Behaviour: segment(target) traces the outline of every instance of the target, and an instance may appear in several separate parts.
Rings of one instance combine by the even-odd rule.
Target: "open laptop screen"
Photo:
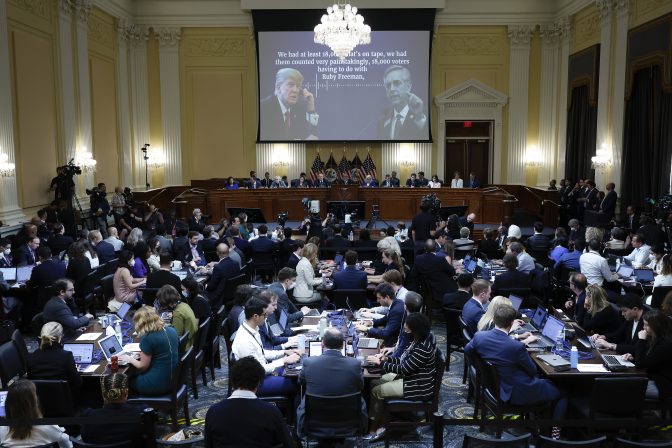
[[[24,283],[28,281],[30,279],[34,265],[28,265],[30,266],[26,266],[18,267],[17,270],[16,278],[17,282]]]
[[[10,282],[16,281],[17,277],[17,268],[13,267],[9,268],[0,268],[0,274],[1,272],[5,281]]]
[[[634,271],[633,268],[625,265],[620,265],[617,271],[618,274],[622,277],[627,278],[632,276]]]
[[[117,316],[121,319],[124,319],[126,315],[131,308],[131,304],[127,302],[124,302],[120,307],[117,312]]]
[[[537,328],[541,328],[543,324],[546,317],[547,313],[545,309],[541,307],[538,307],[535,311],[535,312],[531,320],[533,325]]]
[[[518,311],[522,303],[522,298],[519,297],[514,295],[510,295],[509,298],[510,302],[511,301],[513,308],[517,311]]]
[[[76,364],[89,364],[92,362],[94,345],[93,343],[73,343],[71,344],[67,343],[63,345],[63,349],[72,353]]]
[[[653,270],[649,269],[634,269],[634,274],[639,282],[652,282],[654,281],[654,277]]]
[[[111,357],[121,354],[123,350],[120,344],[115,335],[111,335],[104,338],[99,341],[99,344],[104,355],[107,360],[110,361]]]
[[[553,341],[557,338],[558,332],[564,330],[564,323],[553,316],[548,316],[546,323],[542,331],[542,334]]]

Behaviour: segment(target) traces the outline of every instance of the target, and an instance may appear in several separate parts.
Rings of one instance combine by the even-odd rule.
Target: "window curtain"
[[[591,168],[591,157],[595,153],[596,147],[597,109],[589,104],[589,86],[578,86],[572,90],[570,107],[568,111],[567,128],[567,141],[565,167],[566,178],[574,183],[579,179],[594,178],[594,172]]]
[[[660,66],[653,66],[640,70],[635,76],[630,97],[626,104],[624,126],[624,144],[622,168],[622,210],[628,205],[643,206],[645,198],[657,199],[669,192],[672,155],[672,92],[664,92]]]

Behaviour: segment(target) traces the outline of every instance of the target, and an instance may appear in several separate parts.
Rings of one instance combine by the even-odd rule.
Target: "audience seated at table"
[[[588,252],[584,253],[580,256],[580,272],[586,276],[589,285],[595,285],[602,286],[605,282],[613,282],[618,280],[618,275],[610,270],[607,260],[600,255],[601,245],[599,240],[595,239],[591,239],[588,244],[589,248]]]
[[[161,245],[157,237],[152,237],[148,239],[147,243],[149,250],[149,255],[146,260],[147,266],[149,269],[149,273],[155,272],[160,269],[160,263]]]
[[[228,280],[240,274],[239,265],[229,257],[229,246],[223,242],[217,245],[217,252],[218,262],[212,267],[212,275],[207,283],[206,290],[212,309],[217,310],[223,302],[226,289],[226,284]]]
[[[38,248],[37,252],[39,263],[32,271],[28,284],[31,287],[44,288],[48,288],[58,279],[66,277],[66,264],[56,258],[52,257],[52,252],[49,246],[44,245]]]
[[[621,324],[621,319],[616,310],[607,299],[607,295],[604,289],[596,285],[588,285],[586,289],[585,305],[586,313],[582,326],[587,333],[594,333],[601,334],[610,333],[616,331]]]
[[[565,302],[565,308],[569,315],[573,315],[575,321],[582,327],[586,316],[585,300],[586,294],[585,290],[588,285],[586,277],[582,274],[577,272],[570,276],[568,281],[570,289],[574,295],[574,297],[569,299]]]
[[[119,355],[119,361],[130,363],[138,372],[131,379],[130,385],[133,392],[140,395],[161,395],[171,392],[171,379],[176,373],[176,369],[179,359],[179,339],[175,328],[167,326],[153,307],[143,306],[134,313],[133,320],[134,328],[140,340],[140,352],[138,357],[131,355]]]
[[[71,308],[75,306],[72,300],[75,290],[72,282],[68,279],[60,279],[53,283],[53,290],[56,295],[51,298],[45,305],[42,314],[45,322],[56,322],[60,324],[66,333],[72,333],[81,328],[88,326],[89,322],[93,317],[90,313],[79,317],[74,314]]]
[[[506,269],[506,271],[496,276],[492,288],[493,293],[495,294],[501,291],[506,291],[515,288],[526,288],[530,287],[531,278],[529,274],[518,270],[519,264],[518,257],[512,253],[507,253],[503,259],[503,265]]]
[[[564,236],[560,236],[562,237],[557,238],[554,243],[555,245],[551,251],[548,257],[554,262],[554,265],[560,262],[562,256],[569,252],[568,246],[569,244],[568,239]]]
[[[626,293],[621,298],[619,304],[620,312],[624,319],[620,326],[616,331],[605,334],[594,334],[591,338],[598,349],[608,349],[616,351],[619,353],[635,353],[635,348],[637,341],[637,333],[643,329],[643,308],[641,298],[634,294]]]
[[[367,321],[367,324],[361,323],[356,326],[358,331],[365,332],[368,337],[383,339],[385,347],[391,347],[396,343],[401,327],[404,315],[404,301],[395,298],[395,292],[391,285],[387,283],[381,283],[376,288],[375,293],[378,303],[382,306],[390,307],[388,313],[380,318],[372,321]]]
[[[244,322],[244,307],[248,300],[253,297],[255,290],[249,285],[238,285],[234,293],[233,306],[229,312],[227,317],[231,330],[231,340],[232,342],[240,325],[240,317],[242,314]]]
[[[515,254],[518,260],[518,265],[517,270],[522,273],[528,274],[535,269],[535,260],[529,254],[525,252],[523,245],[519,242],[514,242],[510,244],[509,249],[510,253]]]
[[[511,300],[506,297],[502,296],[496,296],[490,300],[487,308],[485,312],[481,317],[478,322],[477,327],[477,331],[485,331],[490,330],[494,328],[493,316],[498,309],[504,306],[512,306]]]
[[[277,308],[276,312],[269,316],[271,325],[279,322],[280,312],[283,311],[287,314],[287,324],[300,321],[311,309],[305,306],[299,310],[289,298],[287,292],[295,287],[297,274],[295,270],[290,268],[283,268],[278,272],[277,281],[268,286],[268,290],[274,293],[278,299]],[[285,329],[287,336],[294,335],[288,324]]]
[[[382,281],[390,284],[394,290],[395,298],[403,301],[409,291],[406,287],[403,286],[403,279],[400,272],[396,270],[388,270],[382,276]],[[371,308],[361,308],[360,313],[365,317],[372,317],[372,313],[381,314],[387,314],[389,311],[389,306],[379,306]]]
[[[418,313],[422,311],[423,301],[422,296],[416,292],[410,290],[403,299],[398,299],[404,301],[404,312],[401,325],[401,330],[396,342],[393,346],[381,348],[380,352],[384,355],[390,355],[396,358],[400,358],[407,348],[411,341],[408,333],[403,330],[406,319],[411,313]]]
[[[404,272],[404,266],[400,256],[391,248],[381,251],[381,258],[383,266],[383,274],[391,270],[399,271],[403,278]],[[368,275],[368,283],[373,283],[375,284],[383,282],[382,275],[374,275],[375,270],[370,268],[366,268],[365,271]]]
[[[176,330],[178,337],[182,337],[185,333],[189,333],[187,338],[186,349],[192,346],[198,327],[198,322],[191,308],[186,302],[180,301],[181,295],[176,288],[170,285],[163,285],[156,294],[155,307],[161,318],[165,324],[171,326]]]
[[[58,442],[59,448],[71,448],[72,444],[64,428],[56,425],[44,425],[16,424],[11,426],[0,426],[0,443],[4,447],[13,447],[17,448],[32,447]],[[19,379],[9,386],[5,404],[6,418],[10,419],[25,420],[38,419],[42,417],[35,386],[32,381],[25,379]]]
[[[181,287],[180,289],[182,296],[193,312],[198,324],[199,325],[212,315],[212,311],[208,300],[204,295],[201,287],[197,280],[192,276],[186,276],[181,282]]]
[[[89,242],[93,247],[98,257],[100,264],[104,264],[113,259],[116,258],[115,249],[113,245],[103,240],[103,236],[99,230],[91,230],[88,235]]]
[[[466,325],[468,330],[473,336],[477,331],[478,323],[483,315],[488,304],[491,293],[491,288],[489,282],[479,279],[473,282],[471,286],[472,296],[464,305],[462,311],[462,318]]]
[[[146,242],[138,241],[135,245],[133,249],[134,257],[134,262],[131,268],[131,275],[135,278],[146,278],[149,272],[147,261],[148,257],[152,254]]]
[[[108,302],[108,309],[114,312],[119,309],[122,303],[127,302],[133,304],[139,300],[138,287],[146,283],[146,279],[142,278],[134,278],[131,273],[132,268],[136,262],[132,252],[126,250],[122,250],[119,255],[118,267],[114,274],[113,281],[114,298]]]
[[[85,255],[86,249],[84,245],[80,242],[74,242],[69,248],[67,252],[68,260],[66,271],[66,277],[72,280],[75,286],[78,291],[83,286],[83,282],[92,270],[90,259]]]
[[[258,328],[264,349],[277,350],[283,350],[297,347],[297,338],[295,337],[282,336],[282,334],[274,334],[271,328],[268,317],[274,315],[278,305],[278,296],[273,292],[269,290],[264,290],[256,296],[267,304],[265,310],[267,318],[264,323],[259,326]]]
[[[484,255],[490,259],[501,259],[503,255],[503,252],[500,245],[496,241],[497,234],[496,230],[489,228],[485,228],[483,234],[483,239],[479,242],[478,247],[478,252]]]
[[[180,277],[170,271],[173,261],[173,256],[169,253],[162,253],[159,258],[159,269],[152,272],[147,276],[146,283],[147,288],[157,289],[164,285],[171,285],[179,291],[181,287]]]
[[[561,268],[568,272],[571,270],[581,272],[580,258],[585,248],[585,240],[579,238],[570,244],[571,248],[568,252],[560,256],[559,260],[553,265],[557,276],[559,276]]]
[[[301,258],[301,254],[306,243],[302,240],[297,240],[292,243],[291,249],[290,247],[291,253],[286,262],[285,267],[287,267],[296,270],[296,267]]]
[[[322,294],[314,289],[317,286],[322,284],[322,278],[315,277],[314,270],[317,264],[318,250],[317,246],[311,243],[307,243],[303,248],[301,261],[298,262],[296,271],[297,273],[296,283],[293,292],[294,300],[302,304],[306,304],[310,303],[320,305],[321,309],[323,302]],[[326,271],[321,274],[326,277],[331,277],[331,271]]]
[[[267,378],[265,370],[253,356],[246,356],[235,362],[231,368],[230,377],[234,391],[230,397],[219,402],[210,407],[205,416],[205,448],[216,448],[225,446],[246,447],[273,447],[292,448],[294,445],[287,426],[279,410],[274,404],[265,402],[257,398],[257,393],[261,383]]]
[[[282,375],[285,365],[297,363],[301,357],[293,351],[287,350],[264,350],[258,327],[264,324],[266,317],[267,303],[256,297],[252,297],[246,304],[244,309],[245,320],[236,333],[232,347],[232,352],[236,361],[248,356],[254,357],[263,367],[266,374],[257,391],[258,396],[275,396],[280,395],[293,397],[296,392],[295,384],[292,379]]]
[[[199,244],[200,233],[193,231],[189,231],[187,235],[187,241],[177,248],[177,259],[184,263],[188,263],[197,266],[203,266],[207,265],[204,253]]]
[[[77,232],[79,237],[76,242],[82,245],[84,251],[84,255],[89,259],[92,270],[93,269],[97,268],[101,263],[100,259],[97,254],[93,247],[89,241],[88,236],[89,230],[83,229]]]
[[[78,396],[82,381],[77,369],[74,358],[72,353],[63,349],[61,342],[63,335],[63,329],[62,325],[56,322],[47,322],[42,326],[39,337],[39,348],[28,355],[27,362],[27,366],[28,378],[34,380],[64,380],[68,382],[70,390],[74,397]]]
[[[131,448],[143,448],[145,444],[143,437],[143,427],[141,423],[128,423],[115,425],[113,430],[104,420],[109,417],[139,417],[144,408],[127,403],[129,391],[129,383],[128,376],[123,373],[110,373],[101,378],[100,385],[104,403],[102,408],[92,409],[86,409],[80,413],[80,417],[100,419],[100,423],[91,423],[82,425],[80,436],[85,443],[105,445],[131,441]]]
[[[456,281],[458,286],[458,290],[454,292],[444,294],[443,299],[443,306],[448,308],[461,310],[467,301],[472,297],[471,286],[474,281],[473,275],[464,273],[458,276]]]
[[[407,316],[403,331],[409,333],[411,343],[401,357],[397,358],[380,354],[368,357],[369,362],[380,366],[385,372],[381,378],[371,382],[371,391],[369,415],[371,421],[370,432],[367,438],[371,441],[380,439],[384,434],[385,428],[380,425],[385,398],[402,398],[410,400],[425,401],[431,400],[435,383],[436,359],[436,341],[431,331],[430,321],[420,313],[413,313]]]
[[[36,236],[30,236],[25,238],[23,243],[18,247],[13,255],[13,264],[18,267],[31,265],[35,265],[38,260],[36,252],[40,245],[40,238]]]
[[[646,244],[644,235],[640,234],[636,234],[632,237],[631,244],[633,248],[632,252],[623,258],[632,262],[633,266],[637,267],[646,266],[650,263],[649,254],[650,256],[651,247]]]
[[[366,289],[367,285],[367,274],[365,271],[357,269],[356,265],[358,258],[357,252],[353,250],[348,250],[345,254],[345,268],[332,274],[334,290],[345,289]],[[381,278],[378,283],[382,280]]]
[[[58,222],[53,226],[54,233],[52,237],[48,240],[47,245],[51,248],[53,256],[59,256],[71,246],[74,242],[72,237],[64,234],[65,230],[64,225]],[[109,234],[109,227],[108,232]]]

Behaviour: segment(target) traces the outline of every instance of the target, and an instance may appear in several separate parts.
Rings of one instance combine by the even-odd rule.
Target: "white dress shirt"
[[[451,182],[451,188],[463,188],[463,179],[459,178],[461,179],[452,179]]]
[[[521,252],[521,253],[517,255],[518,262],[518,266],[517,271],[529,274],[536,267],[534,258],[525,252]]]
[[[586,276],[587,282],[590,285],[596,284],[597,285],[602,286],[605,280],[610,281],[616,281],[618,277],[617,273],[612,273],[608,265],[608,261],[598,253],[592,250],[587,253],[582,254],[580,257],[580,272]]]
[[[284,365],[283,358],[285,352],[278,350],[264,350],[260,335],[257,329],[253,329],[244,322],[237,332],[232,345],[232,351],[236,359],[242,359],[243,357],[252,356],[264,367],[266,374],[271,374],[275,369]]]
[[[623,258],[630,260],[633,264],[638,265],[647,265],[649,262],[650,246],[644,244],[638,248],[636,248],[628,255]]]
[[[251,391],[239,389],[233,391],[231,395],[227,398],[230,399],[238,398],[249,399],[256,399],[257,397],[255,393]]]

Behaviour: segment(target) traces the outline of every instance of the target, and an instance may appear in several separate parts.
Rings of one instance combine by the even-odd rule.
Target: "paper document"
[[[139,343],[130,343],[125,345],[124,344],[123,350],[126,352],[139,352],[141,351]]]
[[[98,364],[94,364],[90,365],[80,371],[82,373],[91,373],[96,371],[99,366]]]
[[[102,334],[102,332],[94,332],[92,333],[84,333],[77,338],[76,341],[96,341]]]
[[[577,366],[577,370],[580,372],[591,373],[605,373],[609,371],[601,364],[583,364],[579,363]]]
[[[303,326],[296,327],[292,327],[291,329],[296,332],[297,331],[316,331],[318,326],[319,325],[301,325]]]

